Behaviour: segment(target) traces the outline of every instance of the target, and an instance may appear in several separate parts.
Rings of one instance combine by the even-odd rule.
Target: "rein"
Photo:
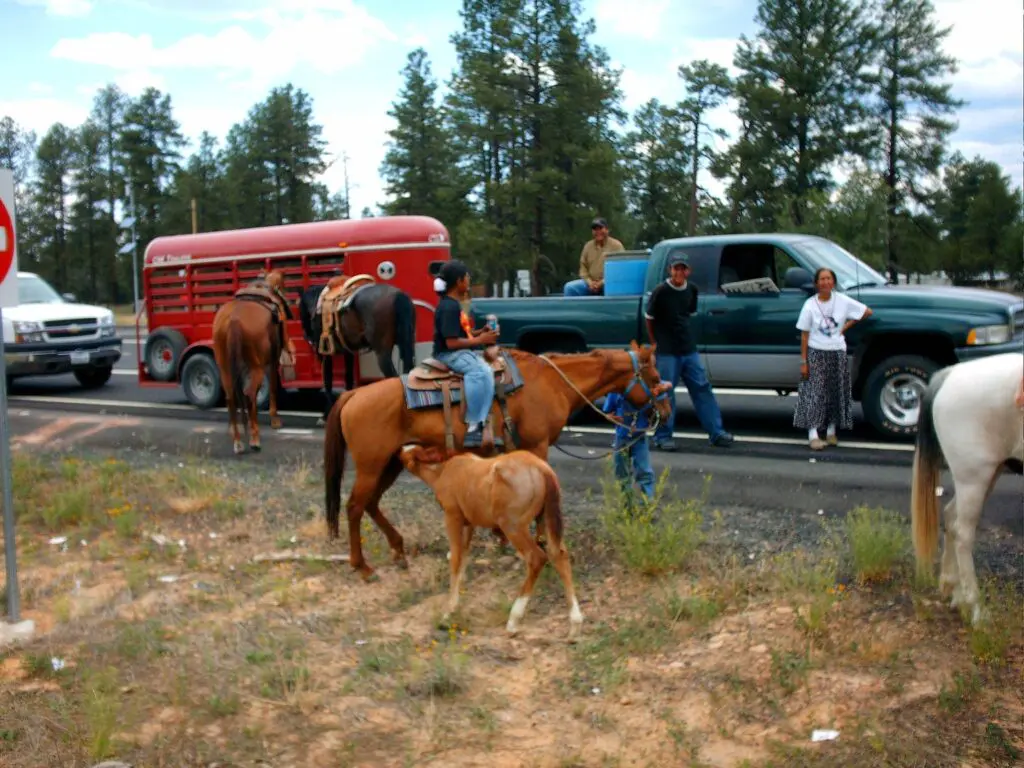
[[[563,380],[580,396],[584,403],[611,424],[625,428],[632,432],[637,430],[636,423],[640,414],[654,409],[653,423],[620,448],[611,450],[599,456],[580,456],[572,453],[555,442],[553,447],[571,457],[581,460],[601,460],[615,454],[626,452],[649,433],[653,433],[660,424],[660,415],[654,407],[655,401],[669,397],[671,391],[654,396],[648,385],[640,378],[640,366],[636,354],[631,349],[628,353],[632,363],[634,376],[623,390],[622,396],[626,396],[634,386],[639,385],[648,396],[649,402],[642,410],[636,411],[630,424],[626,423],[598,408],[546,354],[537,355],[558,373]]]

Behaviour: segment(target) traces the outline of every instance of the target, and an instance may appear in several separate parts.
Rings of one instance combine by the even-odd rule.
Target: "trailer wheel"
[[[190,403],[203,410],[217,407],[222,400],[223,396],[219,370],[212,356],[206,353],[197,353],[188,359],[182,368],[181,381],[183,391]]]
[[[143,359],[150,377],[156,381],[167,382],[174,380],[178,369],[179,362],[184,351],[188,345],[184,336],[177,330],[170,328],[161,328],[149,334],[146,341],[143,354]]]

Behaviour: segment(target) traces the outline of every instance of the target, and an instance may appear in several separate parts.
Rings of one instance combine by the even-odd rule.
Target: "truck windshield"
[[[845,291],[857,286],[872,285],[886,285],[887,279],[874,269],[838,245],[830,241],[816,238],[807,238],[796,243],[797,248],[805,253],[810,261],[821,267],[827,267],[833,269],[837,275],[839,287]]]
[[[63,303],[64,299],[44,280],[36,276],[18,276],[18,292],[20,304],[57,303]]]

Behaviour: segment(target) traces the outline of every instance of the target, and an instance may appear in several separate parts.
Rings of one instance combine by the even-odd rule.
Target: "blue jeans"
[[[590,296],[603,295],[603,288],[595,292],[591,292],[587,282],[582,279],[577,279],[566,283],[563,290],[564,296],[572,297],[581,296]]]
[[[495,390],[493,371],[483,359],[470,350],[450,350],[436,354],[436,358],[463,377],[463,395],[466,401],[465,420],[467,425],[480,424],[486,421],[494,398]]]
[[[720,410],[700,359],[699,353],[695,352],[690,354],[677,356],[656,354],[657,366],[661,379],[672,383],[673,387],[681,380],[686,387],[695,408],[698,419],[712,441],[725,432]],[[671,415],[667,423],[662,423],[655,432],[654,439],[656,444],[672,439],[672,432],[675,422],[676,401],[673,395],[670,399]]]
[[[648,437],[644,435],[625,452],[618,452],[614,454],[614,467],[616,475],[626,490],[632,486],[628,482],[630,475],[630,461],[632,465],[632,474],[643,495],[649,499],[654,496],[655,474],[651,465]],[[613,448],[617,449],[629,443],[634,437],[617,434],[613,443]]]

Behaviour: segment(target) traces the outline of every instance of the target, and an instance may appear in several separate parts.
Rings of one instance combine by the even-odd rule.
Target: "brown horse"
[[[247,412],[247,430],[250,448],[255,452],[261,449],[257,410],[257,397],[266,369],[270,374],[270,407],[271,427],[278,430],[282,425],[277,408],[277,396],[280,385],[279,364],[282,348],[287,348],[294,358],[294,347],[287,337],[285,321],[290,315],[286,299],[281,292],[284,275],[275,270],[262,279],[238,290],[234,298],[218,309],[213,322],[213,349],[225,393],[234,453],[239,454],[245,451],[238,424],[238,408],[244,406]]]
[[[404,467],[431,487],[444,511],[451,556],[449,601],[442,621],[447,622],[458,605],[459,592],[469,558],[469,550],[475,527],[499,527],[520,553],[526,565],[527,577],[511,610],[506,627],[510,634],[517,633],[540,572],[549,559],[563,582],[570,613],[569,640],[575,640],[584,620],[575,594],[569,554],[563,544],[562,494],[557,475],[549,464],[528,451],[519,450],[489,458],[482,458],[472,453],[465,453],[446,460],[444,451],[437,447],[404,446],[400,455]],[[543,513],[546,524],[550,558],[529,535],[529,525]]]
[[[364,559],[360,539],[360,522],[365,510],[388,539],[395,563],[406,567],[403,539],[378,506],[382,496],[404,470],[399,455],[402,445],[413,443],[444,448],[446,432],[442,409],[412,410],[406,407],[402,379],[387,379],[343,394],[332,407],[325,429],[325,481],[328,534],[331,539],[339,537],[340,499],[346,451],[351,452],[357,472],[347,505],[351,565],[367,580],[374,572]],[[669,418],[669,393],[653,394],[659,382],[653,347],[638,347],[634,340],[630,350],[601,350],[580,354],[555,354],[538,356],[519,350],[504,350],[521,370],[525,386],[508,398],[508,411],[517,431],[520,447],[546,460],[549,446],[555,442],[575,410],[610,392],[620,392],[636,407],[655,405],[660,418]],[[459,421],[454,427],[457,440],[461,445],[466,426]],[[537,518],[537,530],[540,535],[542,519]]]

